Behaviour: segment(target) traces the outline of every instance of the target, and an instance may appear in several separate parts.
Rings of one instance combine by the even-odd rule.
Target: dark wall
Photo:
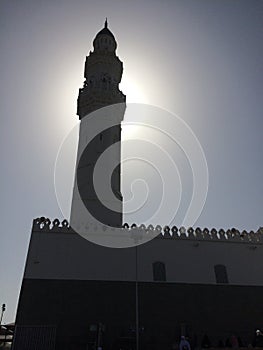
[[[255,328],[263,325],[263,306],[261,302],[263,291],[263,287],[254,287],[244,286],[183,284],[159,282],[149,283],[144,283],[140,282],[138,287],[139,305],[140,339],[144,349],[171,348],[172,343],[179,338],[182,327],[186,329],[186,333],[192,339],[200,343],[202,337],[206,332],[215,346],[219,339],[224,340],[234,333],[242,338],[246,342],[251,342]],[[135,282],[53,280],[24,279],[19,303],[16,325],[55,325],[57,329],[57,344],[56,349],[86,349],[86,344],[93,341],[96,337],[96,333],[90,331],[90,326],[102,323],[105,327],[103,335],[104,349],[122,348],[134,346],[133,338],[135,334]]]

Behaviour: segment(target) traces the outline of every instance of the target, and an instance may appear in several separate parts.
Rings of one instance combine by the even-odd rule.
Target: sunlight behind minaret
[[[135,83],[135,81],[126,75],[124,75],[123,80],[120,84],[120,89],[126,96],[126,102],[129,103],[148,103],[147,98],[145,94],[142,90],[139,85]]]

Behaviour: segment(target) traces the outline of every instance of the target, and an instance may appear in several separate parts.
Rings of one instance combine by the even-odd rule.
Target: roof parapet
[[[201,229],[200,227],[194,228],[191,227],[187,229],[184,227],[171,226],[173,227],[165,226],[163,227],[159,225],[155,226],[151,225],[147,226],[143,224],[139,225],[135,224],[130,225],[126,223],[120,228],[115,228],[101,225],[101,229],[105,232],[109,231],[120,230],[124,233],[130,234],[134,231],[143,230],[146,234],[156,230],[159,234],[156,238],[167,239],[192,240],[201,241],[243,243],[263,244],[263,228],[259,228],[257,232],[253,231],[247,232],[246,230],[240,231],[234,228],[226,230],[221,229],[217,230],[213,227],[210,231],[208,228]],[[41,217],[33,220],[33,224],[32,231],[35,232],[76,233],[70,226],[67,220],[65,219],[61,221],[59,219],[55,219],[51,222],[50,218]],[[93,224],[89,224],[89,229],[94,229],[94,231],[98,231],[98,225]]]

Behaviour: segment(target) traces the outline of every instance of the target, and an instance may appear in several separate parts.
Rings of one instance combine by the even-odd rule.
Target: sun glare
[[[133,80],[126,76],[120,84],[120,89],[126,96],[126,102],[129,103],[147,103],[147,99],[146,96],[141,89]]]

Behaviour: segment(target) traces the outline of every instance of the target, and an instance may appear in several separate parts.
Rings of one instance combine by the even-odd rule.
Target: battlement
[[[147,226],[143,224],[139,225],[134,224],[130,225],[126,223],[120,228],[114,228],[103,225],[99,226],[91,223],[87,226],[89,230],[99,231],[101,229],[106,235],[108,230],[110,234],[121,230],[122,234],[132,235],[134,233],[142,232],[149,235],[156,231],[156,239],[171,239],[186,240],[205,241],[237,243],[244,243],[260,245],[263,244],[263,227],[259,228],[256,232],[254,231],[247,232],[246,230],[240,231],[234,228],[226,230],[222,229],[217,230],[213,228],[210,230],[207,228],[202,229],[198,227],[194,228],[191,227],[187,229],[184,226],[179,228],[175,226],[170,227],[168,226],[161,227],[160,225],[155,226],[151,225]],[[41,217],[33,220],[33,224],[32,231],[35,232],[66,233],[77,234],[70,226],[67,220],[60,221],[59,219],[55,219],[51,222],[50,218]]]

